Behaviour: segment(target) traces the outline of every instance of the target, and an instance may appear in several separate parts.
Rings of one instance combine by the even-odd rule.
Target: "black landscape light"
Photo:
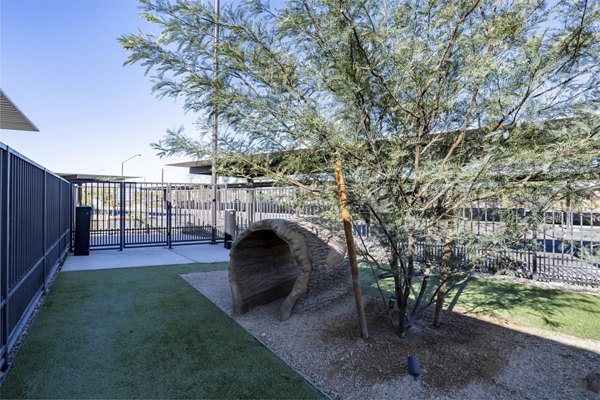
[[[407,360],[408,362],[408,368],[409,374],[413,376],[415,380],[415,381],[419,379],[418,378],[420,374],[420,370],[419,361],[417,357],[415,356],[409,356]]]

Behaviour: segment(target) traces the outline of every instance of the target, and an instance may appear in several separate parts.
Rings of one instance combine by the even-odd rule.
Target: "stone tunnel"
[[[284,297],[280,310],[282,320],[288,319],[294,311],[311,311],[319,308],[346,294],[349,269],[345,255],[345,244],[341,237],[322,227],[306,221],[294,221],[279,219],[267,219],[254,223],[241,233],[232,246],[229,264],[229,278],[233,299],[234,311],[239,314],[244,313],[256,306],[268,303],[280,298]]]

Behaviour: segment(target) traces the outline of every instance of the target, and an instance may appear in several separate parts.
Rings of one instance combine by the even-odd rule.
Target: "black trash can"
[[[91,206],[76,206],[75,225],[75,232],[74,255],[78,256],[81,255],[89,255],[90,243],[90,230],[91,210]]]

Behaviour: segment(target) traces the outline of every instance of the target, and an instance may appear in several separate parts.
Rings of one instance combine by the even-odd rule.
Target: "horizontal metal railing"
[[[219,242],[224,240],[224,222],[222,213],[218,213],[218,219],[214,230],[211,218],[212,196],[210,186],[199,184],[128,182],[74,182],[72,186],[74,202],[74,207],[81,205],[91,205],[90,249],[122,249],[130,247],[172,245],[198,243]]]
[[[493,234],[506,227],[509,220],[517,225],[526,225],[533,212],[516,203],[507,209],[491,201],[476,203],[460,211],[456,216],[457,244],[454,248],[455,255],[464,265],[475,265],[476,269],[486,272],[495,272],[505,269],[519,269],[525,274],[537,279],[567,282],[579,284],[600,285],[600,193],[585,191],[583,195],[573,190],[536,217],[541,221],[536,231],[527,230],[519,241],[501,250],[472,248],[467,241],[469,237]],[[255,221],[267,218],[316,218],[324,205],[300,199],[298,190],[291,187],[239,187],[235,188],[221,188],[220,200],[228,207],[236,210],[238,230],[242,230]],[[417,258],[423,262],[440,262],[443,248],[442,243],[431,243],[424,240],[417,243]],[[376,226],[368,224],[362,217],[357,215],[353,225],[355,234],[367,237]]]
[[[151,183],[121,183],[97,182],[74,185],[74,195],[78,203],[92,206],[92,248],[118,248],[137,246],[211,242],[213,238],[213,229],[218,242],[224,238],[224,210],[236,210],[236,231],[241,231],[257,220],[271,218],[321,218],[320,213],[327,208],[317,200],[306,201],[295,187],[260,187],[237,185],[233,186],[219,185],[216,202],[218,220],[214,230],[211,217],[212,193],[210,185],[199,184]],[[502,208],[493,202],[481,202],[465,208],[456,215],[457,243],[455,253],[461,255],[465,264],[472,263],[474,259],[480,258],[478,269],[497,272],[509,263],[520,266],[532,276],[546,280],[556,280],[595,285],[600,284],[600,261],[597,255],[600,244],[600,193],[582,195],[572,193],[537,217],[543,221],[536,232],[528,231],[519,243],[501,251],[480,250],[471,249],[467,242],[469,237],[493,234],[504,227],[509,219],[519,224],[532,216],[531,211],[516,203],[512,208]],[[424,239],[417,247],[419,260],[441,254],[441,244],[427,243]],[[355,234],[367,237],[376,226],[367,224],[368,216],[357,216],[354,225]]]
[[[581,284],[600,285],[600,257],[598,253],[600,246],[600,193],[591,191],[581,194],[574,192],[566,193],[563,199],[554,203],[542,213],[535,213],[519,204],[510,209],[502,209],[492,202],[485,204],[475,204],[470,208],[463,210],[457,225],[458,230],[477,235],[490,235],[499,230],[505,229],[509,221],[514,222],[513,226],[526,228],[519,240],[507,248],[495,253],[488,250],[486,255],[480,262],[482,270],[496,271],[504,269],[508,266],[522,270],[526,274],[539,280],[557,281]],[[527,229],[527,219],[537,219],[539,223]],[[466,248],[463,253],[469,253]]]
[[[70,240],[70,187],[69,183],[0,142],[0,315],[0,366],[5,367],[6,359],[29,316],[43,292],[47,290],[47,283],[68,251]]]

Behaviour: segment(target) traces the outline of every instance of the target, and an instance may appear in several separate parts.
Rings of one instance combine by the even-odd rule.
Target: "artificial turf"
[[[0,390],[0,398],[323,398],[317,390],[248,334],[214,305],[182,279],[178,274],[224,268],[224,264],[194,264],[60,273]]]
[[[529,285],[514,283],[500,282],[478,278],[471,278],[464,284],[456,287],[446,298],[446,306],[451,310],[470,313],[480,313],[496,317],[522,325],[558,332],[583,338],[596,340],[600,341],[600,297],[559,290],[534,287]],[[380,295],[369,267],[363,264],[361,268],[361,281],[366,293],[373,295]],[[393,279],[380,280],[380,284],[386,296],[391,296],[393,292]],[[436,286],[431,284],[430,289]],[[418,285],[420,280],[416,279]]]

